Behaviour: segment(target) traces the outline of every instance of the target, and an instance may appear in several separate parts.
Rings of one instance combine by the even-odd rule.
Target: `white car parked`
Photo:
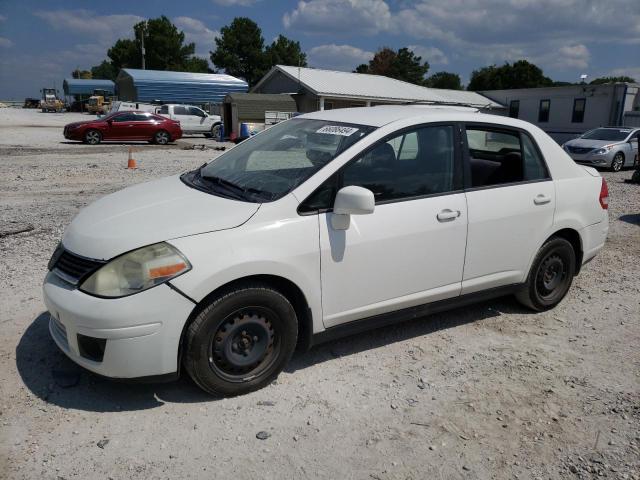
[[[339,336],[501,295],[514,294],[525,306],[540,311],[555,307],[566,294],[576,273],[603,247],[608,230],[608,185],[593,168],[576,165],[548,135],[528,122],[461,109],[418,106],[389,106],[323,111],[304,115],[271,127],[200,168],[185,174],[135,186],[102,198],[78,213],[51,259],[43,289],[54,341],[71,359],[90,370],[109,377],[177,376],[182,364],[195,382],[208,392],[230,396],[265,387],[284,368],[297,345],[308,346]]]
[[[179,122],[182,130],[184,134],[203,134],[207,137],[219,138],[221,123],[221,117],[217,115],[209,115],[203,110],[197,107],[189,105],[171,104],[167,104],[156,108],[156,113]]]

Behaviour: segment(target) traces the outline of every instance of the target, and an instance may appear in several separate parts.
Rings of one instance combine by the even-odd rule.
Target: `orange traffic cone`
[[[128,150],[129,154],[128,156],[128,160],[127,169],[137,169],[137,166],[136,161],[133,157],[132,154],[132,150],[131,146]]]

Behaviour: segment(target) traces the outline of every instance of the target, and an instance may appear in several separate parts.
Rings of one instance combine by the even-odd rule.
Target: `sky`
[[[62,82],[75,68],[88,69],[105,59],[107,49],[119,38],[132,37],[132,25],[143,19],[166,15],[185,33],[187,41],[196,42],[196,54],[208,58],[220,29],[237,16],[246,16],[257,22],[268,44],[280,34],[301,42],[311,67],[350,71],[370,59],[381,46],[395,48],[408,47],[430,64],[430,73],[444,70],[459,74],[465,84],[474,69],[524,58],[540,66],[548,77],[561,81],[578,81],[582,73],[594,78],[607,75],[628,75],[640,82],[640,0],[256,0],[113,0],[107,1],[71,0],[0,0],[0,99],[22,99],[28,96],[39,97],[40,88],[55,86],[62,91]]]

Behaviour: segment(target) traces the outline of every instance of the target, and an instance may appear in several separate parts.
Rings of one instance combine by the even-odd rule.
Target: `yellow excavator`
[[[63,111],[65,107],[64,102],[58,98],[58,91],[54,88],[44,88],[41,90],[42,94],[42,98],[40,102],[40,106],[43,113],[50,112],[59,113]]]

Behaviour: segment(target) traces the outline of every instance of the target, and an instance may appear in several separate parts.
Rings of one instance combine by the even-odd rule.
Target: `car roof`
[[[302,118],[323,120],[357,124],[375,127],[380,127],[398,121],[415,118],[416,123],[421,122],[456,121],[491,123],[522,128],[532,126],[528,122],[499,115],[481,113],[478,109],[470,107],[414,104],[415,105],[386,105],[382,106],[347,108],[318,111],[302,115],[296,118]]]

